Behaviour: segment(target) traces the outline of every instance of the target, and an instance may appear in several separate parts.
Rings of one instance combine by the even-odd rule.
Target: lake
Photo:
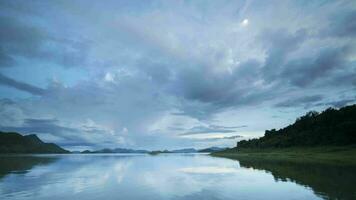
[[[246,160],[236,160],[213,157],[206,154],[162,154],[154,156],[150,155],[100,154],[72,155],[42,155],[20,156],[0,156],[0,199],[31,199],[35,200],[48,199],[54,200],[71,199],[85,200],[90,199],[114,200],[121,199],[125,200],[136,199],[140,200],[179,199],[190,199],[194,200],[201,199],[259,199],[263,200],[274,199],[356,199],[356,172],[355,167],[349,166],[309,163],[297,163],[274,161]]]

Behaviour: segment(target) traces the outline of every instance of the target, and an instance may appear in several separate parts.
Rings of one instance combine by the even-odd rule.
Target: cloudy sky
[[[356,103],[356,2],[352,0],[346,1],[311,0],[299,1],[266,1],[250,0],[208,1],[204,0],[150,1],[129,0],[125,1],[84,1],[77,0],[31,1],[1,0],[0,5],[0,131],[16,131],[26,134],[34,133],[47,142],[54,142],[72,150],[120,147],[151,149],[220,146],[234,146],[238,140],[262,136],[266,129],[279,128],[294,122],[295,118],[311,110],[319,111],[331,106],[338,107]]]

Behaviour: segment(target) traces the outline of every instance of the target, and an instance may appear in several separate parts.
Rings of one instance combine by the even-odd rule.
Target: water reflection
[[[187,167],[189,168],[184,168],[180,169],[181,172],[192,173],[196,173],[201,174],[203,173],[212,174],[231,173],[237,172],[237,170],[236,168],[224,167]]]
[[[309,187],[317,194],[326,199],[356,199],[356,192],[355,188],[356,184],[356,166],[342,165],[334,165],[326,163],[307,163],[265,160],[249,159],[239,159],[238,161],[242,167],[264,170],[271,172],[276,181],[292,182]]]
[[[8,174],[12,173],[23,174],[27,172],[37,165],[46,165],[51,163],[55,161],[57,159],[54,157],[47,157],[29,156],[20,155],[16,156],[0,156],[0,179],[7,175]]]
[[[340,168],[336,169],[311,166],[299,166],[283,163],[264,163],[255,161],[241,160],[240,164],[234,160],[222,158],[216,158],[205,155],[184,154],[154,156],[144,155],[74,155],[40,156],[21,158],[0,158],[3,175],[0,181],[0,199],[85,199],[203,199],[318,199],[322,198],[314,193],[323,194],[325,198],[351,199],[354,194],[350,187],[355,179],[355,173],[349,169]],[[26,172],[21,174],[16,173],[19,171]],[[342,177],[336,177],[338,173]],[[330,176],[329,178],[318,176]],[[335,191],[329,191],[334,187]]]

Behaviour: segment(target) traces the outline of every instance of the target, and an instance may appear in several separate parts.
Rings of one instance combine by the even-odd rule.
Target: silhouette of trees
[[[355,105],[347,106],[340,109],[329,108],[320,113],[313,111],[308,112],[306,115],[296,119],[295,123],[281,129],[277,130],[274,129],[265,131],[265,135],[258,139],[244,140],[237,143],[237,147],[246,148],[272,148],[270,147],[278,148],[298,146],[310,146],[333,145],[345,145],[356,144],[356,103]]]

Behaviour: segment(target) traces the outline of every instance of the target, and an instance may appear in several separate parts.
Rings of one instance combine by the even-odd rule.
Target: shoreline
[[[238,150],[235,148],[224,151],[212,153],[209,155],[220,157],[235,159],[250,159],[267,160],[282,161],[305,162],[313,162],[333,164],[342,165],[356,165],[356,145],[350,146],[329,146],[307,147],[301,147],[279,148],[253,149],[244,149],[242,148]]]

